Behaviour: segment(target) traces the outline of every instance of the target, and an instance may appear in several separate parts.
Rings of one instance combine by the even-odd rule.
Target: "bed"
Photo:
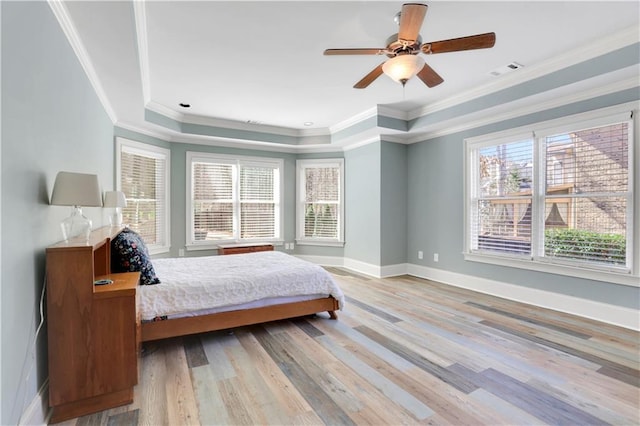
[[[253,253],[218,256],[154,259],[152,263],[161,284],[138,286],[138,309],[141,316],[141,341],[149,341],[191,334],[232,328],[241,326],[326,312],[331,319],[337,319],[336,311],[340,310],[344,303],[344,295],[331,275],[320,266],[277,251],[266,251]]]

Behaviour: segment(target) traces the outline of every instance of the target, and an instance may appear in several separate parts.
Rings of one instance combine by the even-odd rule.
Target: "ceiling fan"
[[[402,6],[401,12],[396,17],[397,21],[399,15],[399,32],[391,36],[387,39],[385,48],[358,48],[326,49],[323,55],[385,55],[390,58],[376,67],[368,74],[354,85],[354,88],[361,89],[365,88],[384,73],[404,86],[408,80],[415,75],[429,87],[436,86],[444,81],[440,75],[427,64],[418,54],[423,53],[428,55],[433,54],[487,48],[493,47],[495,43],[495,32],[487,33],[452,39],[422,43],[421,37],[419,33],[427,10],[427,4],[407,3]]]

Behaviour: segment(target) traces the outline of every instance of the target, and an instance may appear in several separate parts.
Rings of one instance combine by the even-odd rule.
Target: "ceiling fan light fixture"
[[[382,67],[383,72],[393,80],[400,83],[404,86],[406,82],[418,73],[425,65],[425,61],[419,56],[411,54],[405,54],[396,56],[386,61]]]

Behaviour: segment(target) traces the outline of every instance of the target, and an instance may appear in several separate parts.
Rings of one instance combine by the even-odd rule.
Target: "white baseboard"
[[[398,276],[407,274],[408,269],[410,264],[405,263],[401,264],[381,266],[381,274],[377,278],[384,278]]]
[[[407,274],[418,277],[440,282],[446,284],[508,299],[583,317],[615,325],[634,330],[640,331],[640,316],[637,310],[608,304],[553,292],[545,291],[498,281],[411,264],[408,264]]]
[[[294,256],[309,262],[324,266],[337,267],[344,267],[344,261],[342,257],[327,256],[305,255],[296,255]]]
[[[499,281],[462,274],[449,271],[412,264],[403,264],[380,266],[348,258],[317,256],[298,256],[314,263],[327,266],[344,267],[351,270],[378,278],[382,278],[407,274],[414,276],[511,300],[579,316],[619,326],[640,332],[640,314],[637,310],[608,304],[553,292],[540,290]]]
[[[51,414],[48,402],[48,386],[49,382],[47,378],[36,395],[20,418],[18,425],[36,425],[41,426],[47,425]]]

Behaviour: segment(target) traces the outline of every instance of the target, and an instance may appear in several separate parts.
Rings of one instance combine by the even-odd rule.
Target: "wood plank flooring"
[[[374,279],[328,267],[347,296],[346,306],[336,322],[323,315],[160,341],[146,345],[133,404],[61,423],[65,425],[266,425],[440,424],[459,425],[515,425],[536,424],[567,425],[640,425],[639,333],[586,319],[406,276],[387,279]]]

